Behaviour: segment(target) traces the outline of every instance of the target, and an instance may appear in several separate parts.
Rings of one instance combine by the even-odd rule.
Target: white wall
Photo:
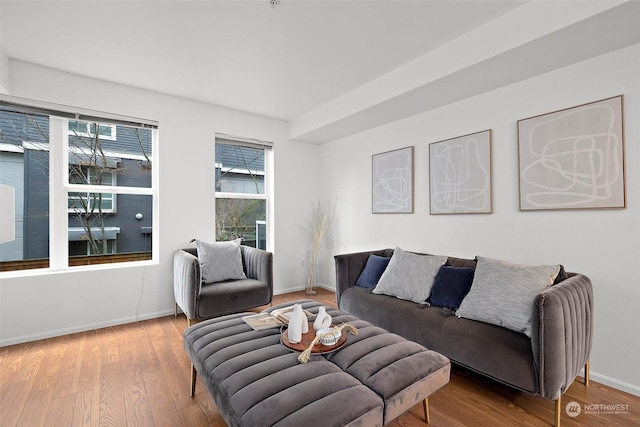
[[[4,51],[0,47],[0,93],[7,94],[9,93],[8,87],[9,85],[9,60]]]
[[[323,177],[323,194],[336,200],[337,232],[333,243],[335,254],[398,246],[404,249],[464,257],[483,255],[526,264],[563,263],[567,270],[584,273],[592,279],[595,295],[595,327],[591,366],[594,379],[640,395],[640,338],[637,316],[640,299],[640,187],[640,146],[640,44],[606,55],[387,125],[323,145],[320,150],[323,168],[335,171]],[[627,209],[620,210],[520,212],[518,208],[518,186],[516,122],[520,119],[613,96],[624,93],[626,145]],[[429,215],[428,194],[428,144],[485,129],[493,129],[492,155],[494,213],[489,215]],[[371,215],[371,154],[407,146],[415,146],[415,214]],[[332,260],[327,255],[323,262],[322,280],[335,284]]]
[[[159,238],[159,265],[123,268],[108,266],[99,271],[28,274],[3,279],[0,288],[0,345],[4,345],[173,313],[173,299],[171,276],[173,251],[189,245],[190,238],[214,239],[214,188],[213,147],[215,132],[274,141],[275,218],[274,267],[275,292],[280,293],[304,287],[305,270],[291,260],[299,259],[306,249],[302,230],[295,224],[308,213],[310,201],[318,197],[318,146],[287,142],[287,123],[214,106],[69,74],[17,61],[10,61],[11,95],[21,97],[155,120],[159,121],[160,149],[155,163],[160,169],[160,230],[154,230],[154,238]]]

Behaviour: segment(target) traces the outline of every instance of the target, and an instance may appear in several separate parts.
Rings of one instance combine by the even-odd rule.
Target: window
[[[70,136],[87,137],[95,137],[97,136],[101,139],[116,140],[116,126],[114,125],[102,123],[96,123],[81,121],[70,121],[68,123],[68,132]],[[98,131],[96,134],[96,127]]]
[[[69,192],[68,207],[70,213],[80,214],[88,212],[111,213],[116,213],[115,200],[115,194],[111,193],[87,193]],[[116,184],[116,173],[115,169],[108,169],[104,170],[96,167],[78,166],[70,166],[69,171],[69,179],[70,183],[79,184],[85,184],[104,185],[111,186]]]
[[[3,209],[0,224],[0,271],[45,268],[57,270],[83,265],[149,260],[155,257],[153,236],[157,207],[157,170],[153,168],[153,156],[157,143],[157,128],[153,121],[143,123],[119,116],[95,117],[92,112],[71,112],[64,107],[41,103],[26,105],[23,100],[2,96],[0,101],[0,205]]]
[[[216,241],[224,241],[241,238],[245,245],[266,249],[270,246],[269,225],[269,196],[270,192],[269,167],[272,152],[271,143],[221,135],[216,135],[215,148]]]

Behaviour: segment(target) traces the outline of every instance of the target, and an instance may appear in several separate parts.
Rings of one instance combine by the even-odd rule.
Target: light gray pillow
[[[414,302],[419,304],[423,302],[429,297],[432,285],[440,268],[447,260],[447,256],[420,255],[404,251],[399,248],[396,248],[393,255],[390,260],[388,265],[372,292],[376,294],[383,294]]]
[[[227,280],[242,279],[246,278],[243,268],[240,245],[241,239],[237,239],[233,241],[217,242],[208,242],[195,239],[201,270],[202,282],[207,283],[218,282]]]
[[[560,265],[548,265],[531,266],[515,264],[504,261],[478,256],[476,270],[471,288],[456,312],[457,316],[501,326],[531,336],[531,318],[534,300],[539,293],[552,285],[560,270]]]

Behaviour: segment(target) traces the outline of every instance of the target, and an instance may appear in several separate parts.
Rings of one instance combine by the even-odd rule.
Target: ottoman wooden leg
[[[193,364],[191,364],[191,373],[190,392],[190,396],[193,397],[195,393],[196,379],[196,372],[195,368]]]
[[[425,420],[427,424],[430,424],[430,418],[429,407],[428,398],[425,398],[423,402],[423,408],[424,412]]]

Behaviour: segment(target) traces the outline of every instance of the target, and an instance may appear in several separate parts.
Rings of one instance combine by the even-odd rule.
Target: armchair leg
[[[196,372],[195,368],[193,364],[191,364],[191,370],[190,389],[190,396],[193,397],[195,393],[196,381]]]
[[[561,406],[561,395],[555,402],[555,421],[554,426],[556,427],[560,427]]]
[[[590,364],[588,359],[585,364],[584,371],[584,382],[585,386],[589,386],[590,378]]]
[[[191,327],[192,325],[192,321],[191,319],[187,317],[187,321],[188,327]]]
[[[177,317],[178,311],[178,306],[176,301],[174,301],[174,317]]]
[[[423,409],[425,418],[425,422],[428,424],[430,424],[430,418],[429,405],[428,398],[425,398],[423,401]]]

